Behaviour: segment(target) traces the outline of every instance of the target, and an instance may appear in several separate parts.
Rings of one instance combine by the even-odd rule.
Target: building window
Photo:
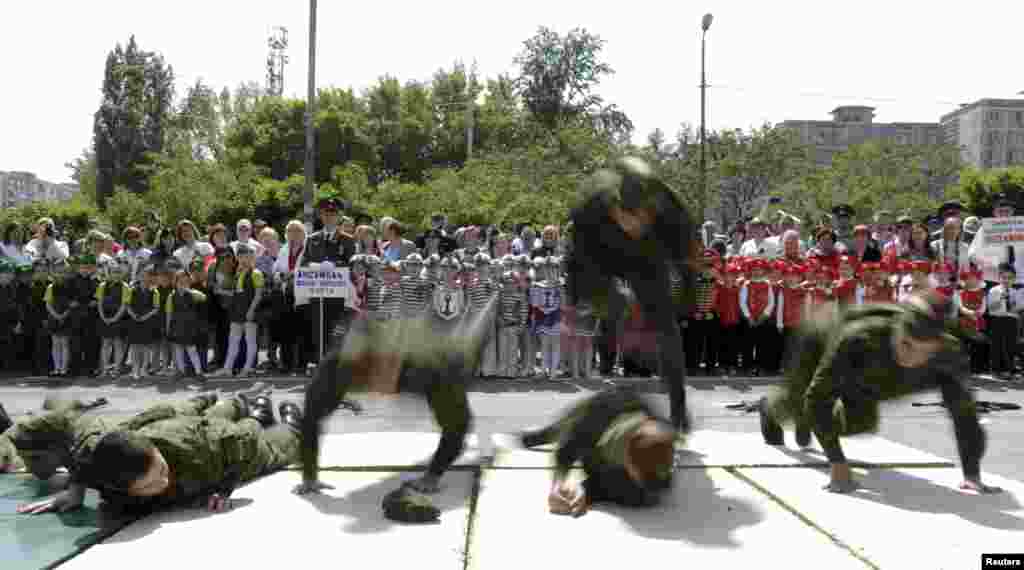
[[[1017,127],[1024,127],[1024,111],[1015,111],[1015,123]]]

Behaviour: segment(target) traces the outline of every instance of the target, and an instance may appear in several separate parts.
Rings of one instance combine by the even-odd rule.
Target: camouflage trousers
[[[176,411],[182,415],[191,415],[222,419],[234,422],[244,433],[257,441],[256,456],[251,459],[254,469],[254,476],[284,468],[299,461],[300,445],[300,432],[288,424],[279,424],[265,429],[254,417],[242,417],[242,403],[236,398],[221,400],[208,407],[200,396],[176,405]]]
[[[832,412],[834,424],[839,431],[838,435],[845,436],[876,432],[880,423],[879,401],[874,400],[841,396],[835,402]],[[812,419],[805,415],[804,395],[811,380],[787,375],[787,380],[780,392],[769,398],[769,414],[782,425],[792,420],[797,426],[810,428],[813,424]]]

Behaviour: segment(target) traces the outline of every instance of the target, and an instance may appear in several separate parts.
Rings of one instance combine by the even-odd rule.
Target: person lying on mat
[[[13,422],[0,405],[0,432],[0,473],[20,471],[24,469],[43,480],[51,478],[61,467],[68,468],[74,463],[68,453],[68,449],[76,449],[88,444],[91,434],[101,433],[109,424],[108,420],[93,415],[83,416],[84,413],[106,403],[102,398],[88,404],[80,400],[50,397],[44,400],[42,408],[49,413],[39,416],[32,416]],[[32,438],[30,434],[41,432],[60,433],[60,437],[52,437],[48,442],[41,438]]]
[[[19,507],[18,512],[28,514],[71,510],[81,506],[87,487],[98,490],[105,506],[113,510],[136,514],[143,514],[166,508],[203,505],[215,512],[231,508],[230,496],[236,485],[297,462],[300,442],[299,425],[302,415],[297,404],[286,402],[279,407],[280,425],[274,417],[273,404],[268,395],[249,400],[245,395],[215,404],[216,396],[200,396],[206,399],[202,414],[184,413],[172,406],[157,407],[102,431],[89,433],[83,443],[66,447],[73,461],[68,488],[46,499]],[[65,434],[58,431],[50,434],[32,434],[36,438],[64,438]]]
[[[550,427],[521,434],[521,443],[528,448],[556,442],[554,475],[548,501],[551,513],[583,516],[594,502],[610,502],[626,506],[642,507],[655,505],[671,487],[676,435],[676,431],[669,422],[655,415],[650,405],[631,389],[619,388],[604,391],[574,406]],[[577,459],[582,461],[586,478],[578,488],[567,481],[570,469]]]

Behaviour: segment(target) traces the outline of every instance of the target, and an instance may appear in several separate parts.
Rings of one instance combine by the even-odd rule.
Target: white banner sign
[[[982,271],[986,280],[991,281],[998,281],[998,264],[1010,261],[1008,249],[1012,247],[1014,251],[1014,264],[1017,268],[1018,282],[1021,277],[1021,268],[1024,258],[1024,217],[1010,217],[1006,218],[983,218],[981,227],[970,246],[969,255],[971,259]]]
[[[314,298],[343,298],[347,300],[347,304],[353,303],[355,298],[355,290],[351,282],[349,268],[336,268],[330,270],[300,269],[295,272],[295,295],[297,300],[306,300]]]

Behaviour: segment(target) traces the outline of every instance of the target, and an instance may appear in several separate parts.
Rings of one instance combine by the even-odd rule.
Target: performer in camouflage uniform
[[[616,162],[612,170],[601,170],[592,177],[582,201],[571,213],[574,229],[567,277],[570,306],[578,306],[581,301],[592,301],[600,316],[607,315],[614,277],[619,277],[628,281],[644,311],[645,318],[657,332],[662,379],[669,387],[672,425],[687,432],[690,426],[685,403],[685,368],[680,330],[676,314],[687,314],[686,305],[692,304],[692,294],[683,299],[682,307],[675,306],[671,294],[669,267],[672,262],[684,267],[683,292],[692,292],[693,271],[690,266],[700,245],[692,217],[672,190],[654,176],[650,166],[638,158],[627,158]]]
[[[401,391],[423,394],[442,432],[439,444],[424,475],[408,486],[424,494],[438,491],[441,477],[462,453],[472,417],[466,391],[480,360],[485,345],[492,333],[490,314],[498,300],[492,298],[490,307],[465,322],[463,327],[450,331],[431,317],[376,322],[363,320],[352,330],[343,347],[321,360],[313,380],[307,388],[305,399],[307,407],[302,426],[303,441],[302,452],[303,483],[293,491],[300,495],[329,488],[317,480],[319,465],[319,439],[322,421],[337,409],[347,393],[354,390],[389,393],[397,383]],[[397,338],[404,338],[407,342],[397,343]]]
[[[812,429],[833,468],[828,490],[843,493],[856,488],[840,444],[840,436],[876,431],[879,423],[879,402],[938,388],[952,419],[964,477],[962,488],[980,492],[992,492],[998,490],[982,484],[980,463],[985,447],[986,436],[978,421],[976,405],[964,381],[969,366],[959,339],[947,332],[944,303],[936,298],[913,297],[909,302],[898,305],[884,304],[850,307],[843,312],[823,311],[805,319],[797,333],[790,359],[784,391],[772,400],[763,397],[760,403],[762,434],[769,445],[783,445],[782,421],[794,420],[798,426],[798,444],[809,444],[808,429]]]
[[[219,403],[215,395],[203,395],[178,405],[157,405],[127,420],[116,422],[97,416],[83,417],[80,410],[61,409],[16,425],[9,436],[30,469],[39,476],[51,476],[58,466],[68,466],[71,476],[68,489],[44,500],[19,507],[19,512],[35,514],[56,510],[64,511],[80,507],[86,487],[96,488],[107,506],[115,510],[141,514],[168,507],[201,504],[217,511],[230,507],[229,496],[237,484],[298,461],[300,411],[294,403],[282,403],[278,411],[284,425],[277,426],[269,397],[263,396],[251,400],[243,395]],[[26,458],[26,451],[40,455]]]
[[[549,506],[552,513],[579,516],[586,513],[592,503],[605,501],[633,507],[654,506],[671,485],[676,431],[653,411],[652,406],[631,389],[619,388],[602,392],[574,406],[555,423],[544,429],[523,434],[520,442],[528,448],[550,443],[556,443],[553,483],[549,496]],[[575,489],[565,481],[575,460],[581,460],[586,476],[581,489]]]

